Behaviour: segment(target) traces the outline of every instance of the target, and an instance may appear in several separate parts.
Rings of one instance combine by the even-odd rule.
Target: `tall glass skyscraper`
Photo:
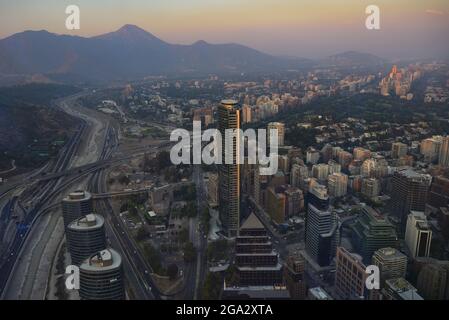
[[[401,235],[405,234],[405,229],[407,217],[411,210],[418,211],[424,211],[427,200],[428,192],[432,179],[430,175],[416,172],[411,169],[404,169],[395,172],[392,181],[392,193],[391,197],[392,211],[397,218],[400,225],[400,231]]]
[[[233,100],[222,100],[218,110],[218,128],[222,136],[222,163],[219,167],[219,183],[220,187],[219,200],[219,213],[225,234],[231,238],[236,237],[239,229],[240,215],[240,167],[237,163],[239,156],[239,133],[233,136],[232,141],[226,141],[226,129],[240,129],[240,110],[237,101]],[[226,158],[230,159],[230,152],[232,149],[232,164],[226,164]],[[232,148],[226,148],[225,145],[232,143]]]
[[[307,195],[307,210],[305,232],[305,247],[307,254],[317,262],[319,266],[328,266],[335,256],[337,246],[339,242],[339,222],[335,213],[329,205],[329,198],[326,187],[316,184],[311,187]]]

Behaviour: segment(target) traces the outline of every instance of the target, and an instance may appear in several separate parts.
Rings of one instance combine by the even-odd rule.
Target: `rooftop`
[[[309,288],[309,293],[313,295],[316,298],[320,300],[333,300],[331,296],[323,289],[320,287]]]
[[[412,286],[408,281],[403,278],[394,278],[396,279],[392,279],[386,280],[387,287],[388,286],[403,299],[406,300],[423,300],[423,298],[417,293],[417,289]]]
[[[238,101],[231,99],[223,99],[222,101],[221,99],[221,104],[226,105],[230,105],[232,106],[238,104]]]
[[[328,191],[326,187],[326,186],[316,183],[313,183],[309,189],[309,192],[313,194],[320,199],[324,200],[328,199]]]
[[[91,198],[91,194],[89,192],[81,190],[77,190],[73,192],[71,192],[66,198],[65,196],[64,201],[73,201],[86,200],[90,198]]]
[[[406,257],[403,253],[398,250],[394,248],[388,247],[384,248],[382,248],[378,250],[373,254],[378,255],[379,255],[385,258],[401,258]]]
[[[104,223],[104,218],[100,215],[92,213],[85,216],[79,218],[71,222],[68,226],[69,228],[82,230],[83,229],[92,229],[96,227],[100,227],[105,224]]]
[[[254,213],[253,211],[241,226],[241,229],[265,229],[264,225],[261,222]]]
[[[429,174],[425,174],[414,171],[412,168],[408,167],[398,171],[398,173],[405,177],[409,179],[418,180],[422,180],[429,181],[429,184],[432,178],[431,177]]]
[[[250,299],[289,299],[290,297],[289,292],[285,286],[258,286],[236,287],[227,287],[225,286],[223,294],[232,298],[238,295],[239,297],[246,296]]]
[[[115,269],[121,266],[121,257],[119,253],[112,249],[108,248],[100,251],[92,255],[81,264],[80,268],[91,271],[104,271],[108,270]]]

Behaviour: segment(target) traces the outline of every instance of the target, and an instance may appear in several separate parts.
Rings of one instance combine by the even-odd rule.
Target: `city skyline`
[[[23,0],[13,4],[0,0],[0,259],[0,300],[150,300],[166,314],[208,316],[229,314],[280,315],[288,311],[274,300],[449,300],[449,42],[449,3],[445,0],[375,0],[253,0],[89,1]],[[213,307],[206,300],[221,300]],[[256,306],[251,299],[265,300]],[[241,304],[229,300],[251,300]]]
[[[145,4],[132,1],[125,6],[117,1],[97,1],[93,4],[85,1],[77,1],[81,14],[81,30],[65,30],[65,8],[72,3],[62,2],[56,4],[49,0],[36,2],[26,0],[14,5],[2,0],[0,18],[0,38],[5,38],[13,34],[27,30],[47,30],[53,33],[90,37],[116,30],[126,24],[135,24],[169,43],[180,44],[190,44],[202,39],[211,43],[239,43],[272,55],[311,58],[320,58],[348,50],[363,51],[391,59],[404,58],[439,58],[448,56],[449,46],[445,40],[449,27],[449,6],[446,1],[436,0],[424,2],[416,1],[397,1],[393,3],[383,0],[373,3],[362,1],[339,2],[324,0],[314,2],[285,0],[281,1],[265,0],[255,4],[248,1],[217,1],[212,4],[206,3],[202,0],[191,1],[187,4],[177,0],[167,5],[159,1]],[[371,4],[376,4],[380,9],[380,30],[368,30],[365,26],[366,13],[365,8]]]
[[[209,75],[203,78],[172,79],[153,77],[112,88],[89,87],[85,90],[54,84],[32,84],[3,88],[8,108],[20,109],[21,101],[13,97],[36,100],[34,92],[51,95],[54,89],[61,97],[54,107],[79,119],[71,119],[72,129],[65,137],[45,131],[20,144],[22,152],[17,154],[8,141],[0,182],[1,230],[5,230],[0,284],[2,299],[175,299],[231,299],[235,297],[281,299],[329,299],[410,300],[447,299],[448,281],[427,285],[426,280],[447,275],[448,251],[437,239],[449,239],[447,190],[449,173],[445,144],[448,140],[447,103],[449,97],[448,64],[420,62],[401,67],[394,64],[386,74],[370,69],[337,66],[286,73],[284,78],[265,76],[255,80],[242,74],[237,78]],[[172,144],[167,140],[176,127],[193,128],[196,120],[205,128],[223,130],[248,126],[280,129],[279,169],[274,175],[261,175],[262,164],[179,166],[170,159]],[[383,264],[376,289],[365,285],[369,268]],[[372,258],[393,248],[407,265],[400,273],[391,257]],[[44,125],[51,127],[51,122],[35,113]],[[237,138],[231,149],[238,157]],[[13,124],[27,119],[11,117]],[[23,180],[17,167],[28,177]],[[24,267],[29,276],[22,278]],[[64,280],[73,279],[73,285]]]

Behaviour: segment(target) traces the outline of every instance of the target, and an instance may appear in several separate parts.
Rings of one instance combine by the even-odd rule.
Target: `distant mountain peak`
[[[44,29],[40,29],[42,30],[28,30],[21,32],[24,34],[44,34],[49,35],[54,33],[52,33]]]
[[[197,46],[205,46],[210,44],[208,43],[204,40],[199,40],[197,41],[192,45]]]
[[[126,24],[124,25],[115,32],[119,33],[136,32],[144,33],[148,33],[147,31],[135,25],[131,24]]]
[[[48,32],[50,31],[44,30],[27,30],[17,33],[5,38],[6,39],[12,39],[26,37],[43,37],[54,36],[55,34]]]
[[[364,54],[366,53],[356,51],[354,50],[347,50],[349,51],[345,51],[337,54],[335,55],[355,55]]]
[[[166,43],[164,41],[155,36],[149,32],[135,25],[131,24],[126,24],[119,28],[118,30],[95,37],[96,38],[112,39],[114,38],[118,39],[122,41],[124,40],[130,42],[128,41],[135,42],[145,40],[149,40],[162,43]]]
[[[138,25],[130,24],[126,24],[124,25],[119,29],[134,29],[143,30],[143,29],[137,26]]]
[[[212,44],[202,40],[196,42],[191,45],[173,44],[164,41],[136,25],[126,24],[114,31],[89,38],[69,35],[60,35],[39,31],[13,35],[8,39],[0,40],[0,74],[41,74],[58,79],[66,79],[70,81],[84,80],[101,81],[111,79],[124,79],[145,77],[149,75],[182,74],[239,73],[252,71],[289,69],[296,68],[302,61],[275,57],[245,46],[231,43],[223,44]]]

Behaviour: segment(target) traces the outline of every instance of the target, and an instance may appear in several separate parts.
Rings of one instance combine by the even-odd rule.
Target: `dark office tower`
[[[64,226],[67,227],[67,225],[76,219],[84,216],[89,214],[93,212],[93,207],[91,194],[86,191],[79,190],[71,193],[62,200],[62,207],[64,223]]]
[[[305,245],[306,253],[316,262],[321,266],[328,266],[335,256],[337,246],[339,242],[339,222],[336,214],[329,205],[329,198],[327,190],[323,185],[316,184],[311,186],[307,195],[307,210],[305,224]]]
[[[449,261],[443,261],[431,258],[418,258],[419,262],[423,264],[418,276],[417,281],[417,286],[418,292],[422,295],[424,299],[429,300],[449,300]]]
[[[371,263],[374,252],[382,248],[391,247],[396,247],[398,239],[394,226],[387,220],[380,215],[377,211],[368,206],[363,206],[360,214],[355,223],[351,225],[352,235],[352,242],[355,249],[362,257],[365,264]]]
[[[421,174],[416,172],[411,169],[404,169],[395,172],[392,181],[392,193],[391,197],[392,209],[393,214],[397,217],[398,222],[400,226],[399,230],[401,234],[405,234],[405,228],[408,214],[413,210],[420,211],[424,211],[427,200],[429,187],[431,182],[431,176],[427,174]]]
[[[125,299],[125,295],[121,255],[109,247],[108,249],[102,250],[94,254],[84,261],[80,266],[80,286],[79,295],[82,300],[118,300]]]
[[[239,234],[236,238],[235,257],[235,264],[237,269],[239,282],[238,285],[241,287],[256,286],[274,286],[282,284],[282,266],[279,261],[278,253],[273,249],[272,244],[268,236],[265,228],[257,217],[252,213],[242,225],[240,229]]]
[[[240,167],[237,163],[239,156],[239,135],[235,136],[232,141],[226,141],[226,136],[225,131],[228,129],[240,129],[240,112],[236,100],[223,100],[218,108],[218,127],[222,137],[222,163],[219,167],[219,191],[219,214],[225,234],[231,238],[236,237],[239,229],[240,217]],[[232,157],[233,159],[232,164],[226,164],[227,152],[225,145],[232,143]]]
[[[306,289],[305,274],[305,260],[303,256],[299,253],[297,254],[292,254],[287,257],[287,261],[284,265],[284,278],[285,282],[290,294],[290,298],[297,300],[302,300],[306,299],[306,295],[307,293]]]
[[[245,164],[242,165],[242,177],[241,175],[242,184],[241,188],[242,188],[241,192],[251,195],[255,194],[254,193],[254,182],[255,178],[254,177],[257,170],[255,169],[257,169],[256,165],[252,164],[249,164],[245,157]]]
[[[268,186],[268,176],[266,175],[262,175],[260,171],[261,170],[260,165],[257,165],[255,170],[254,177],[254,194],[253,196],[256,203],[262,207],[266,207],[266,190]]]
[[[437,209],[448,206],[449,204],[449,178],[442,176],[438,176],[433,178],[430,189],[429,194],[428,204],[433,207]]]
[[[104,225],[104,219],[102,216],[95,214],[90,214],[72,221],[67,227],[66,230],[66,235],[69,253],[70,253],[73,264],[78,265],[93,254],[106,248],[106,243]]]

